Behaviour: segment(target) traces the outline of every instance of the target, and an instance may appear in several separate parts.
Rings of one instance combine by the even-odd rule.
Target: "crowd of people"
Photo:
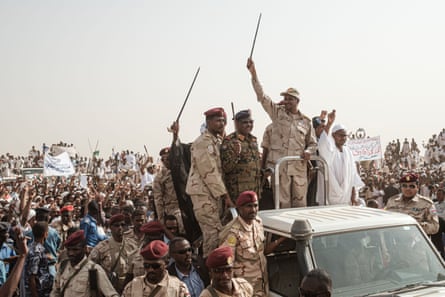
[[[346,204],[382,208],[406,213],[406,203],[424,203],[420,212],[412,214],[428,234],[435,235],[440,228],[436,212],[445,220],[444,183],[443,165],[445,161],[445,128],[425,144],[425,156],[421,157],[419,148],[414,139],[388,143],[382,162],[368,162],[357,166],[347,145],[348,129],[336,121],[336,110],[309,118],[298,109],[300,95],[296,89],[289,88],[281,93],[283,101],[275,102],[263,91],[253,60],[248,59],[247,66],[257,100],[271,119],[271,123],[264,132],[261,144],[253,134],[254,118],[250,110],[242,110],[234,115],[235,131],[226,135],[227,114],[218,106],[205,112],[206,127],[193,143],[182,143],[179,137],[179,122],[171,124],[172,144],[159,151],[159,163],[154,163],[152,156],[127,151],[117,152],[104,160],[95,153],[91,158],[77,156],[74,146],[61,142],[50,147],[43,144],[41,150],[33,146],[27,156],[1,155],[0,160],[1,180],[0,185],[0,281],[2,296],[108,296],[268,296],[267,262],[266,255],[271,253],[284,241],[284,237],[266,243],[261,221],[257,215],[259,209],[273,208],[276,203],[282,208],[330,204]],[[54,153],[68,151],[76,173],[70,176],[44,176],[40,173],[23,176],[23,168],[43,168],[45,153]],[[325,272],[317,270],[307,275],[300,289],[300,297],[311,291],[307,284],[314,275],[323,280],[324,296],[329,296],[333,285]],[[288,156],[299,156],[280,167],[279,189],[274,189],[273,169],[278,159]],[[323,174],[329,173],[329,193],[323,193]],[[327,169],[310,159],[317,154],[326,160]],[[279,201],[273,201],[273,192],[279,190]]]

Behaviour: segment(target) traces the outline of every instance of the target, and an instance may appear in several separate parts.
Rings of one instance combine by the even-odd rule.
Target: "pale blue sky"
[[[380,0],[366,1],[355,0],[347,1],[324,0],[312,1],[194,1],[113,1],[61,1],[30,1],[0,0],[0,99],[3,107],[0,118],[3,134],[0,153],[24,154],[33,145],[50,144],[62,140],[75,144],[82,155],[89,154],[88,138],[94,146],[98,139],[102,157],[109,154],[112,147],[142,152],[145,143],[153,155],[172,141],[166,129],[176,117],[198,65],[201,70],[181,120],[181,138],[187,142],[195,140],[204,119],[202,113],[210,107],[222,106],[230,113],[230,101],[234,102],[236,109],[251,108],[256,121],[254,132],[260,139],[269,119],[256,100],[245,65],[249,54],[258,15],[261,11],[263,16],[254,54],[259,76],[266,92],[278,101],[280,92],[291,86],[297,88],[302,96],[299,108],[310,117],[319,114],[321,109],[337,109],[337,120],[354,130],[363,127],[370,136],[381,136],[383,146],[392,139],[415,138],[419,144],[444,128],[445,37],[445,1]],[[231,132],[233,127],[230,121],[226,132]]]

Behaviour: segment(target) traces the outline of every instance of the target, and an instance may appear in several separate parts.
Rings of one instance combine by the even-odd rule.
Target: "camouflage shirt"
[[[246,136],[237,133],[233,133],[224,138],[221,147],[221,160],[224,177],[224,182],[231,199],[235,202],[240,193],[248,190],[252,190],[259,194],[260,190],[261,166],[260,155],[258,147],[257,138],[250,134]],[[240,142],[241,146],[241,153],[238,155],[235,149],[236,142]]]

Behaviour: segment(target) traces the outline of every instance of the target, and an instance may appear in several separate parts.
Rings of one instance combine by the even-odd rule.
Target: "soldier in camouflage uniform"
[[[225,185],[234,205],[239,194],[247,190],[251,190],[260,193],[260,183],[261,173],[260,156],[258,147],[257,138],[251,134],[253,127],[253,122],[250,110],[244,110],[239,112],[235,116],[235,124],[236,132],[230,134],[224,138],[221,147],[221,160]]]
[[[428,198],[417,194],[418,190],[418,176],[412,173],[408,173],[402,177],[399,181],[402,193],[394,196],[389,199],[386,205],[385,210],[404,213],[409,215],[416,219],[426,233],[430,235],[437,233],[439,229],[439,221],[434,203]]]
[[[112,216],[109,221],[112,237],[100,242],[91,252],[88,259],[100,265],[106,272],[113,286],[119,294],[122,292],[125,282],[125,275],[129,263],[128,261],[128,257],[137,247],[133,245],[130,241],[123,241],[123,232],[125,225],[125,216],[122,214],[117,214]]]
[[[279,158],[287,156],[299,156],[304,160],[292,161],[288,162],[280,167],[280,208],[295,207],[303,207],[307,205],[306,197],[308,185],[307,166],[310,156],[316,152],[317,146],[314,130],[310,119],[298,110],[299,94],[296,89],[290,88],[280,94],[284,98],[279,104],[272,102],[270,97],[265,94],[259,81],[253,60],[249,58],[247,63],[247,67],[252,77],[252,84],[257,96],[257,100],[262,104],[263,108],[268,114],[274,124],[271,139],[271,144],[270,151],[279,151]]]
[[[222,178],[222,172],[220,156],[220,146],[226,123],[226,114],[222,108],[215,108],[205,112],[207,128],[193,143],[191,147],[191,166],[187,183],[186,191],[191,197],[196,218],[201,228],[203,236],[203,256],[207,257],[208,253],[217,246],[218,236],[222,228],[221,217],[223,209],[223,203],[228,207],[233,205],[228,194]]]
[[[174,215],[177,219],[179,226],[179,232],[184,234],[184,228],[181,213],[178,202],[174,186],[170,169],[169,160],[169,156],[170,148],[167,147],[162,149],[159,154],[162,162],[164,166],[162,167],[160,172],[156,175],[153,184],[153,189],[154,201],[158,218],[158,220],[164,222],[164,215]]]

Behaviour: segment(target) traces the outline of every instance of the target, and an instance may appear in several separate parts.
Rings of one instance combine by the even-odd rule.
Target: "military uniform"
[[[192,161],[186,188],[186,191],[191,197],[196,218],[201,228],[203,236],[203,256],[206,257],[209,252],[217,247],[218,235],[222,228],[220,216],[222,215],[223,203],[221,196],[225,195],[227,191],[222,178],[222,172],[220,156],[220,146],[222,141],[221,137],[212,135],[207,129],[193,143],[191,147],[191,159]]]
[[[258,147],[257,138],[250,134],[245,136],[235,132],[224,138],[221,147],[221,160],[224,177],[224,182],[230,197],[234,203],[239,194],[247,190],[251,190],[260,193],[261,170],[260,157]],[[241,154],[237,154],[234,147],[236,142],[240,142],[241,146]]]
[[[124,233],[124,241],[130,242],[133,246],[138,247],[142,245],[144,238],[144,234],[141,234],[141,237],[139,237],[134,233],[134,229],[132,228],[125,232]]]
[[[398,195],[391,197],[388,201],[385,209],[389,211],[404,213],[409,215],[416,219],[426,233],[430,235],[437,233],[439,229],[439,222],[435,207],[432,201],[428,198],[417,194],[410,200],[406,201],[402,198],[402,194],[398,194]]]
[[[190,297],[190,295],[186,285],[176,277],[172,276],[165,272],[164,278],[160,282],[156,284],[152,284],[146,281],[144,276],[140,276],[133,279],[125,288],[123,292],[122,297],[145,297],[150,296],[150,294],[157,286],[162,288],[157,292],[156,297]]]
[[[261,220],[258,218],[252,221],[252,225],[249,225],[239,216],[225,227],[224,228],[220,235],[220,245],[233,247],[234,259],[233,268],[235,277],[241,277],[248,281],[253,286],[254,294],[253,296],[268,296],[268,279],[266,258],[264,254],[264,232]]]
[[[224,297],[232,296],[235,297],[249,297],[253,296],[253,291],[252,287],[249,283],[249,282],[241,278],[232,278],[233,292],[230,296],[221,292],[213,288],[214,292],[218,295],[215,296]],[[210,290],[211,285],[205,289],[200,295],[200,297],[214,297],[215,295],[211,293],[212,288]]]
[[[128,260],[127,273],[133,275],[133,277],[136,277],[145,275],[145,269],[143,265],[143,258],[140,254],[140,249],[136,249],[138,250],[135,250],[129,255]]]
[[[179,230],[180,233],[184,233],[184,228],[182,220],[181,213],[179,206],[178,201],[174,187],[170,169],[162,167],[161,171],[156,175],[153,184],[153,189],[154,201],[158,218],[158,220],[162,222],[165,215],[173,215],[177,218]]]
[[[120,296],[115,290],[109,280],[103,268],[91,261],[89,261],[86,257],[74,267],[68,262],[65,267],[57,273],[54,285],[50,297],[87,297],[91,296],[90,290],[91,286],[89,276],[89,269],[96,269],[97,273],[97,285],[98,291],[107,297]],[[64,295],[61,294],[64,289]]]
[[[112,283],[115,289],[119,292],[123,289],[123,287],[125,280],[125,273],[127,272],[128,262],[128,257],[137,247],[131,244],[131,242],[127,242],[124,240],[120,243],[116,241],[112,238],[103,241],[98,244],[91,252],[89,256],[90,260],[102,266],[102,268],[106,271],[108,276],[114,272],[117,276],[117,280]],[[113,266],[115,266],[113,271],[112,272]]]
[[[309,151],[312,155],[316,153],[317,143],[313,127],[310,119],[299,111],[295,114],[288,113],[284,106],[274,103],[269,96],[264,94],[261,84],[252,78],[252,84],[257,96],[257,100],[262,104],[264,110],[267,112],[273,123],[273,132],[271,135],[269,151],[271,151],[275,154],[275,158],[279,158],[287,156],[302,156],[305,151]],[[301,160],[297,161],[291,161],[284,164],[280,167],[280,203],[282,208],[306,206],[306,197],[308,185],[307,170],[307,161]]]

